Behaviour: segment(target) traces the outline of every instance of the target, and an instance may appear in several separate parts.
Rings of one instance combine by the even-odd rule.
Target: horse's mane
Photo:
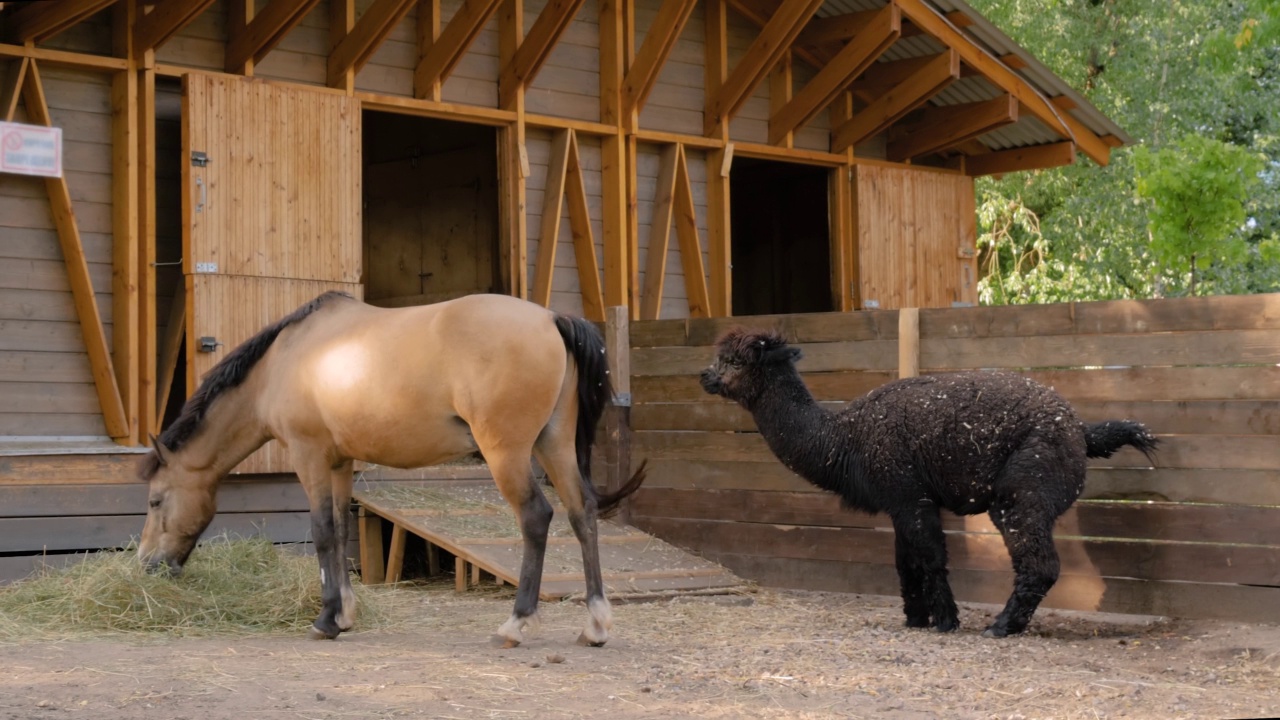
[[[301,321],[334,299],[343,298],[352,299],[352,295],[337,291],[329,291],[312,300],[244,342],[214,366],[205,376],[198,389],[185,403],[178,418],[160,434],[159,441],[169,451],[179,450],[199,429],[212,402],[221,395],[241,384],[284,329]],[[161,459],[154,447],[143,459],[140,471],[141,480],[150,480],[159,470]]]

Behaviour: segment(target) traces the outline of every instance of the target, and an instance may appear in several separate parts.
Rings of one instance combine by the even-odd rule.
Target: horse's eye
[[[153,498],[149,500],[149,505],[151,509],[157,509],[161,506],[162,502],[162,498]]]

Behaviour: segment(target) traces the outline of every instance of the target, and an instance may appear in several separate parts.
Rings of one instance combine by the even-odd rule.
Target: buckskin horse
[[[340,292],[323,294],[238,346],[210,370],[173,423],[152,444],[140,467],[140,477],[149,483],[149,509],[137,553],[149,568],[178,573],[216,512],[217,484],[241,461],[272,438],[281,443],[309,498],[313,540],[319,563],[323,606],[308,635],[332,640],[355,623],[355,600],[345,562],[354,459],[402,469],[436,464],[480,451],[502,494],[516,512],[523,537],[523,557],[513,614],[497,630],[510,648],[536,628],[539,588],[552,509],[533,479],[530,456],[537,456],[563,503],[582,550],[589,620],[578,641],[595,647],[605,644],[612,621],[601,577],[596,519],[613,510],[644,481],[644,465],[615,493],[600,495],[590,481],[590,460],[596,425],[611,394],[603,340],[595,325],[519,299],[497,295],[474,295],[432,305],[392,309],[372,307]]]

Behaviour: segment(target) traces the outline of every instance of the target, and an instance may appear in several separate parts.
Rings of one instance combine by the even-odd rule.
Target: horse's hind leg
[[[323,608],[307,634],[314,639],[333,639],[353,625],[355,611],[355,600],[346,566],[346,552],[348,517],[351,489],[351,462],[347,461],[331,467],[324,459],[323,451],[292,445],[291,452],[294,468],[303,484],[309,499],[313,541],[319,565]]]
[[[498,633],[505,641],[505,647],[514,647],[524,641],[526,628],[532,635],[537,629],[537,610],[547,538],[553,511],[550,505],[533,481],[529,450],[517,451],[487,448],[481,446],[482,450],[501,493],[517,514],[524,543],[522,562],[514,608],[511,617],[499,627]]]
[[[598,549],[597,508],[594,496],[584,497],[582,480],[577,462],[572,429],[558,430],[550,424],[535,448],[535,453],[546,470],[568,514],[570,523],[581,546],[586,587],[586,602],[591,617],[577,641],[581,644],[598,648],[606,643],[612,623],[611,608],[605,595]]]

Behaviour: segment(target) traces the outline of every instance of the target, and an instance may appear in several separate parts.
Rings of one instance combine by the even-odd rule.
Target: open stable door
[[[182,119],[183,261],[186,289],[187,392],[192,392],[206,373],[239,344],[322,292],[336,289],[361,297],[362,230],[361,211],[361,116],[359,100],[336,93],[275,84],[257,79],[192,73],[184,77]],[[278,472],[292,470],[284,454],[274,441],[239,465],[235,472]]]

